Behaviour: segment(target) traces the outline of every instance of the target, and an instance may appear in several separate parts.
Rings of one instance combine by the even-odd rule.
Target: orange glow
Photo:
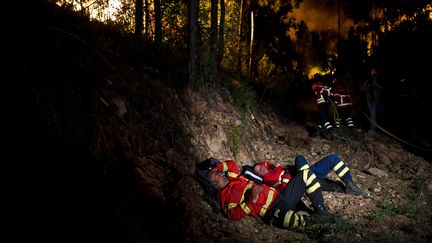
[[[322,68],[318,66],[312,66],[309,71],[308,76],[309,79],[312,79],[315,74],[326,75],[324,74],[329,74],[330,72],[330,70],[324,71],[326,70],[322,70]]]
[[[90,13],[90,18],[95,19],[102,21],[109,20],[115,21],[116,19],[115,15],[120,9],[122,5],[121,1],[119,0],[108,0],[108,7],[101,10],[101,9],[97,7],[98,5],[93,2],[86,2],[82,3],[78,1],[74,0],[65,0],[61,1],[57,1],[56,4],[60,6],[67,4],[71,5],[74,11],[80,11],[83,9],[88,9],[88,13]]]
[[[426,11],[429,11],[429,17],[432,21],[432,4],[428,4],[426,7]]]
[[[298,21],[303,20],[311,31],[334,31],[336,34],[338,27],[338,12],[336,6],[326,6],[324,1],[320,1],[306,0],[301,3],[299,8],[294,10],[290,15]],[[353,25],[353,21],[344,15],[343,11],[340,11],[340,18],[341,22],[340,31],[341,37],[346,38],[348,34],[349,28]]]

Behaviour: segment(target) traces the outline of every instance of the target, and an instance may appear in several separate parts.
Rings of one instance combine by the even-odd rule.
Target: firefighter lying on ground
[[[279,165],[275,166],[270,161],[265,161],[257,163],[253,166],[253,171],[260,177],[254,179],[261,180],[265,184],[273,187],[279,191],[283,190],[295,174],[305,169],[310,169],[316,176],[321,185],[322,190],[327,191],[344,192],[351,195],[369,195],[369,191],[367,189],[363,189],[359,187],[354,183],[349,169],[346,165],[340,158],[338,155],[333,153],[326,156],[322,159],[311,166],[303,155],[296,156],[294,166],[291,166],[286,169]],[[342,187],[339,183],[330,180],[325,177],[333,170],[339,178],[343,181],[344,185]]]
[[[320,185],[314,173],[308,168],[304,168],[302,172],[292,177],[283,190],[279,191],[272,187],[249,180],[245,176],[241,175],[238,166],[234,160],[221,161],[211,158],[213,162],[207,163],[209,168],[206,175],[213,188],[216,190],[217,199],[223,211],[230,220],[239,220],[247,216],[256,218],[261,217],[265,222],[281,228],[285,228],[293,230],[299,229],[305,226],[307,217],[297,212],[296,209],[304,194],[310,199],[314,210],[309,219],[315,222],[327,223],[335,221],[335,215],[329,213],[324,206],[324,201]]]

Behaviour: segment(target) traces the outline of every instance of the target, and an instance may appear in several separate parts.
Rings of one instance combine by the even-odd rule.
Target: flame
[[[328,74],[332,71],[328,70],[323,70],[321,67],[317,66],[312,66],[309,71],[308,75],[307,75],[309,79],[312,79],[313,78],[315,74],[323,75]]]

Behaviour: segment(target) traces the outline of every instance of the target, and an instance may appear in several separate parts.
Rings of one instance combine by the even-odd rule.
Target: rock
[[[380,169],[373,167],[371,167],[367,169],[366,172],[372,175],[376,176],[380,178],[387,178],[388,176],[388,174],[384,171]]]

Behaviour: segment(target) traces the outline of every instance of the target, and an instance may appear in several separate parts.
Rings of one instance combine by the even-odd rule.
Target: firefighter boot
[[[311,223],[325,224],[326,223],[334,223],[335,221],[335,219],[332,214],[329,213],[323,204],[321,204],[314,206],[315,212],[315,213],[310,216]]]
[[[363,195],[369,195],[369,191],[367,189],[363,189],[354,184],[355,183],[351,180],[350,180],[345,183],[346,187],[346,193],[352,195],[358,196]]]
[[[319,205],[314,206],[315,212],[317,214],[328,214],[328,212],[324,205],[323,204],[319,204]]]

